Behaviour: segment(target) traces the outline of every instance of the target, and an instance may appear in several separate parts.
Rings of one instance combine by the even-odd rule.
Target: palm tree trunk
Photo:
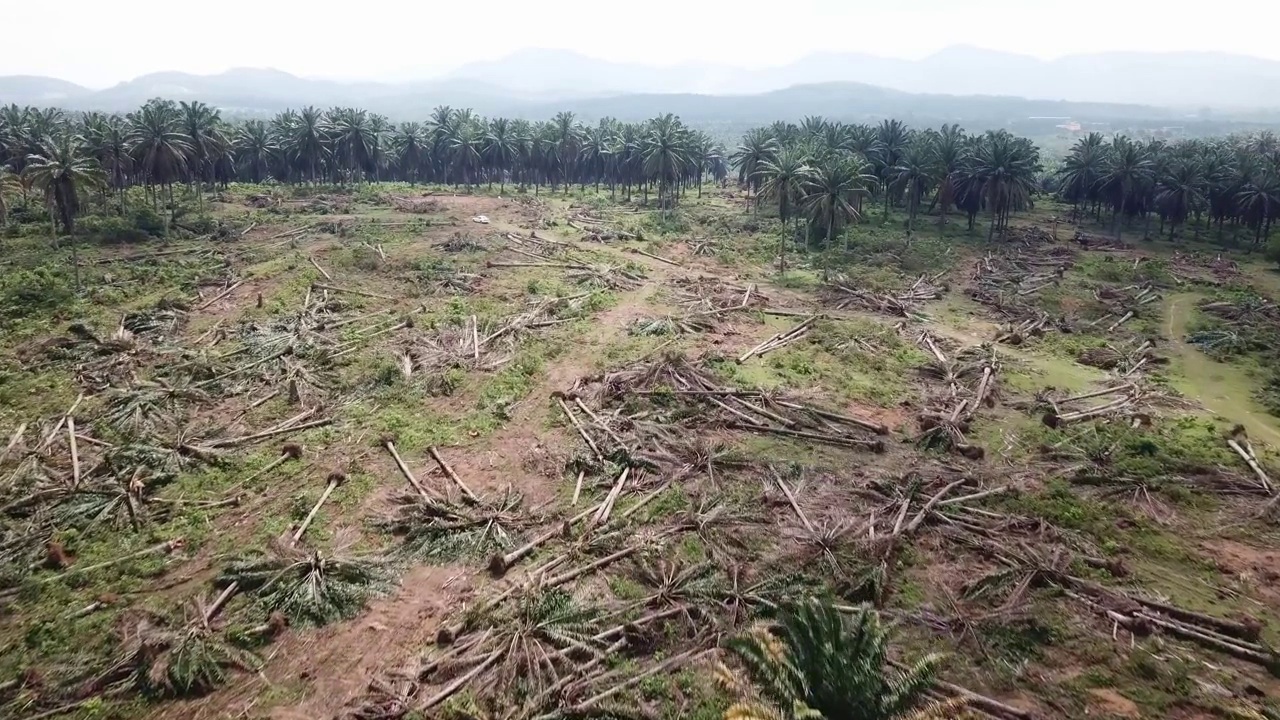
[[[779,254],[779,276],[781,277],[785,276],[786,266],[786,226],[784,221],[783,228],[784,232],[780,235]]]
[[[828,218],[825,249],[824,247],[823,276],[824,281],[829,280],[829,255],[834,235],[834,228],[835,224],[834,219],[835,212],[833,206],[828,214]]]

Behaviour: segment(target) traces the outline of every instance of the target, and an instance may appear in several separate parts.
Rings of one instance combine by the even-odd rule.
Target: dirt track
[[[1251,435],[1280,447],[1280,425],[1248,395],[1249,382],[1239,369],[1213,360],[1185,340],[1187,330],[1195,305],[1203,296],[1196,293],[1182,293],[1168,298],[1164,304],[1165,330],[1170,343],[1183,367],[1184,392],[1211,412],[1232,422],[1244,425]]]

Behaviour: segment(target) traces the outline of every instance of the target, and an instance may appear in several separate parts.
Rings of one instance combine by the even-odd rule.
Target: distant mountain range
[[[820,53],[780,67],[748,69],[719,65],[689,64],[672,67],[654,67],[598,61],[569,51],[530,49],[497,60],[472,63],[450,73],[449,77],[470,79],[504,87],[519,87],[531,92],[573,90],[598,94],[651,93],[753,94],[804,84],[839,82],[859,82],[905,92],[960,95],[1003,95],[1038,99],[1185,107],[1243,108],[1280,107],[1280,62],[1220,53],[1110,53],[1066,56],[1052,61],[967,46],[952,46],[921,60],[904,60],[859,53]]]
[[[423,118],[437,105],[468,106],[483,114],[542,119],[560,110],[572,110],[587,120],[607,116],[633,121],[670,111],[698,123],[754,123],[816,114],[850,121],[893,116],[924,123],[967,122],[970,128],[1000,126],[1037,116],[1101,120],[1136,120],[1176,124],[1202,107],[1217,107],[1216,119],[1280,122],[1280,110],[1244,110],[1280,104],[1280,62],[1217,54],[1117,54],[1073,56],[1050,61],[959,46],[915,62],[859,54],[821,54],[781,67],[757,70],[707,65],[660,67],[604,62],[563,50],[524,50],[498,60],[468,64],[441,77],[392,83],[350,82],[303,78],[279,70],[240,68],[209,76],[175,72],[152,73],[97,91],[57,79],[32,76],[0,76],[0,103],[57,106],[73,110],[128,111],[157,96],[178,100],[202,100],[235,115],[265,114],[303,105],[355,105],[386,114],[394,119]]]

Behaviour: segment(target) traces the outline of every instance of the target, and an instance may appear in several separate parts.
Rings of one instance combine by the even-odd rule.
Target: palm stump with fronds
[[[521,511],[522,496],[509,489],[495,500],[485,500],[473,505],[461,505],[426,497],[416,493],[407,493],[396,499],[396,511],[393,517],[376,523],[378,527],[402,538],[402,551],[414,559],[448,564],[462,559],[483,560],[509,551],[522,540],[522,534],[532,523],[532,519]]]
[[[749,682],[744,682],[724,665],[719,668],[719,680],[740,699],[724,713],[726,720],[801,720],[821,718],[828,720],[892,720],[898,718],[943,720],[958,704],[931,702],[927,696],[941,658],[932,654],[903,670],[894,669],[888,659],[888,636],[875,611],[863,610],[847,618],[832,604],[812,600],[784,607],[773,627],[759,626],[727,643],[727,649],[742,667]]]
[[[349,556],[290,548],[275,548],[273,552],[260,557],[233,562],[223,573],[219,580],[222,585],[236,583],[239,589],[254,594],[268,613],[280,612],[292,625],[317,626],[353,617],[361,611],[369,600],[390,587],[390,572],[382,558]]]
[[[198,695],[211,691],[226,682],[229,670],[254,671],[260,668],[262,662],[254,654],[229,642],[210,622],[218,607],[197,601],[188,605],[182,618],[156,617],[139,621],[124,642],[125,652],[115,664],[88,682],[84,690],[88,692],[101,692],[130,681],[134,687],[146,694],[164,697]]]

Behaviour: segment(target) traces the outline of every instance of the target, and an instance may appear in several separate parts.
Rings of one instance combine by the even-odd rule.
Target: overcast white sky
[[[1231,52],[1280,60],[1280,45],[1275,34],[1280,8],[1274,0],[1218,0],[1205,6],[1186,0],[912,0],[893,4],[878,0],[644,0],[638,3],[615,0],[515,0],[342,2],[331,0],[221,0],[210,4],[168,0],[60,0],[55,10],[45,3],[0,0],[5,49],[0,55],[0,74],[48,75],[99,88],[160,69],[212,74],[236,66],[271,67],[306,76],[383,79],[431,76],[470,61],[496,58],[527,47],[563,48],[610,60],[667,65],[692,61],[748,66],[780,65],[816,51],[858,51],[913,59],[958,43],[1051,58],[1066,54],[1117,50],[1156,51],[1194,50]]]

